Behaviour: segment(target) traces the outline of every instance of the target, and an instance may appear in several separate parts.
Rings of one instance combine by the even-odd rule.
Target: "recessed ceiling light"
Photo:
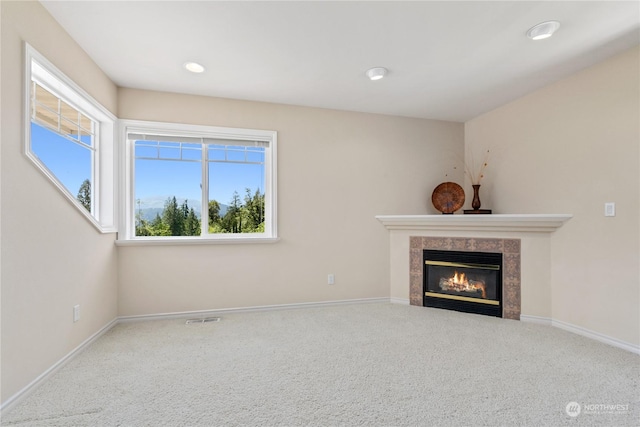
[[[527,36],[533,40],[540,40],[545,39],[551,37],[556,30],[560,27],[560,23],[557,21],[547,21],[536,25],[528,30]]]
[[[382,79],[388,72],[389,71],[385,68],[381,67],[375,67],[368,70],[367,70],[366,74],[369,79],[373,81]]]
[[[184,64],[184,68],[189,71],[195,73],[201,73],[205,71],[205,67],[200,64],[195,62],[188,62]]]

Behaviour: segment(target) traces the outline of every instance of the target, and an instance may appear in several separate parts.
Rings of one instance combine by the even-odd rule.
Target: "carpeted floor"
[[[561,426],[565,425],[640,426],[640,356],[553,327],[435,309],[378,303],[247,313],[225,314],[219,323],[186,325],[183,319],[118,324],[2,418],[2,425],[35,426],[500,426]],[[572,401],[581,406],[571,404],[573,417],[565,410]]]

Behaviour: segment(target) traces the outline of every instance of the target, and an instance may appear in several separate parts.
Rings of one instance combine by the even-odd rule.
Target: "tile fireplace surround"
[[[375,217],[390,231],[390,296],[393,301],[422,306],[423,278],[423,249],[503,252],[503,318],[519,320],[521,315],[551,317],[551,283],[550,258],[551,252],[550,235],[570,219],[572,215],[552,214],[521,214],[517,215],[400,215]]]
[[[503,253],[503,280],[502,285],[503,303],[502,317],[515,320],[520,320],[521,308],[521,257],[520,253],[521,241],[516,239],[459,238],[410,236],[410,305],[423,306],[423,250],[427,249],[440,250],[451,250],[475,252]]]

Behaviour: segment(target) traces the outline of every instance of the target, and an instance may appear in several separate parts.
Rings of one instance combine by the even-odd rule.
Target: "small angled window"
[[[95,210],[92,201],[96,199],[92,195],[94,169],[94,155],[96,150],[95,131],[97,123],[93,120],[36,82],[32,80],[31,101],[31,151],[65,188],[89,212],[93,214]]]
[[[25,149],[27,156],[74,205],[102,232],[116,232],[114,143],[116,118],[31,47],[26,45],[26,67],[28,76],[25,87],[26,107]]]

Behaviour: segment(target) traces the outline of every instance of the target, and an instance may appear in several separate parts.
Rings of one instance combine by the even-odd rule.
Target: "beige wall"
[[[455,123],[191,96],[126,89],[119,89],[119,118],[274,130],[278,131],[278,222],[280,242],[270,244],[140,247],[119,247],[119,313],[124,316],[183,311],[389,296],[389,232],[373,217],[380,214],[433,213],[430,200],[432,190],[455,164],[456,154],[461,156],[463,145],[463,124]],[[326,285],[329,272],[335,274],[335,285]],[[460,181],[463,176],[449,176]]]
[[[495,213],[569,213],[575,216],[553,235],[551,241],[551,318],[636,345],[640,344],[640,205],[640,167],[639,48],[635,48],[470,121],[465,124],[466,148],[478,154],[489,147],[491,155],[481,190],[482,207],[492,208]],[[604,202],[616,202],[616,217],[604,217]]]
[[[640,343],[639,227],[639,162],[638,49],[632,50],[464,124],[432,121],[115,88],[104,74],[36,2],[1,1],[0,6],[1,32],[1,191],[2,396],[3,403],[119,314],[123,316],[183,311],[390,296],[389,233],[373,216],[383,214],[436,214],[429,200],[433,188],[443,180],[462,181],[461,174],[452,169],[464,148],[493,150],[481,193],[483,205],[499,213],[572,213],[575,217],[550,237],[551,270],[532,274],[550,278],[551,286],[539,291],[527,287],[532,299],[523,303],[523,312],[549,317],[634,344]],[[122,118],[276,130],[279,136],[278,193],[279,242],[270,244],[114,247],[114,235],[100,235],[22,154],[22,40],[26,40],[113,113]],[[603,218],[603,203],[617,202],[617,217]],[[82,320],[72,323],[72,306],[81,303]],[[336,285],[326,285],[327,273],[335,273]],[[391,296],[403,297],[401,290],[392,291]]]
[[[1,397],[2,403],[19,391],[80,344],[117,316],[117,259],[113,243],[115,234],[101,235],[30,162],[23,153],[23,40],[28,42],[112,112],[116,113],[117,89],[80,48],[57,24],[38,2],[19,2],[1,1],[0,5],[1,15],[1,156],[1,255],[2,263],[1,280],[2,306]],[[81,304],[81,320],[75,324],[72,320],[72,309],[75,304]]]

